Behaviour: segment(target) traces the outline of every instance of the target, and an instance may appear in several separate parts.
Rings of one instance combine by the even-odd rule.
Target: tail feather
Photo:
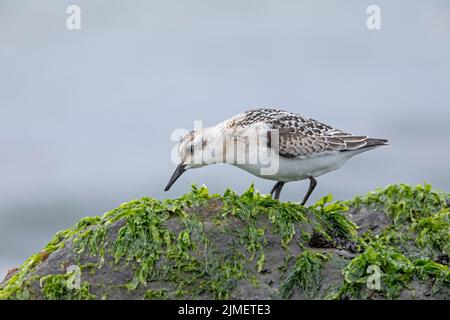
[[[385,146],[389,145],[388,142],[389,141],[385,139],[381,139],[369,138],[366,140],[367,144],[363,147],[362,148],[372,147],[381,146]]]
[[[367,138],[364,142],[366,143],[360,145],[360,147],[355,144],[354,146],[352,145],[351,144],[350,148],[342,150],[342,152],[353,151],[359,150],[363,151],[365,149],[373,148],[381,146],[388,146],[388,140],[384,139]]]

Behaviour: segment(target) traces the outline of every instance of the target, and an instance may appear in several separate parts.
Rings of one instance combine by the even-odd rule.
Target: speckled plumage
[[[277,181],[271,193],[277,200],[280,195],[281,190],[286,182],[309,179],[310,183],[308,190],[301,203],[305,204],[317,184],[316,178],[328,172],[338,169],[347,161],[356,154],[381,146],[387,145],[387,140],[349,134],[313,119],[307,118],[297,114],[277,109],[263,108],[248,111],[237,115],[214,126],[193,131],[184,136],[177,147],[181,161],[165,188],[166,192],[184,171],[216,163],[227,163],[233,165],[261,178]],[[260,151],[270,151],[269,164],[259,158]],[[256,139],[251,140],[251,133],[259,133]],[[238,161],[249,158],[257,161]],[[195,161],[196,155],[200,155],[199,162]],[[235,146],[237,155],[242,157],[234,157]],[[273,170],[265,170],[267,165]]]
[[[381,139],[373,139],[366,136],[356,136],[331,127],[316,120],[304,117],[294,113],[276,109],[261,108],[248,111],[235,116],[228,120],[227,125],[228,128],[239,127],[249,127],[261,123],[266,124],[270,130],[278,130],[278,135],[279,139],[278,150],[279,155],[286,158],[301,158],[310,157],[337,151],[351,151],[377,145],[383,145],[387,143],[387,140]]]

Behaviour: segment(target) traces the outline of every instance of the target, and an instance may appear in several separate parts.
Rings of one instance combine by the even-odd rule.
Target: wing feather
[[[227,127],[249,127],[260,123],[264,123],[269,127],[268,136],[268,145],[277,152],[280,156],[288,158],[298,158],[311,157],[326,153],[356,150],[368,146],[386,144],[386,140],[368,138],[367,136],[355,136],[337,129],[313,119],[303,117],[297,114],[275,109],[255,109],[239,115],[233,118],[228,121]],[[275,137],[279,141],[274,141]]]

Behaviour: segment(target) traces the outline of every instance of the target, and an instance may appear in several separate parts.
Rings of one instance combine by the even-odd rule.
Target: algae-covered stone
[[[448,202],[448,194],[431,190],[430,186],[393,185],[347,202],[332,202],[330,194],[308,208],[292,202],[280,202],[255,191],[252,185],[242,196],[228,189],[222,196],[208,193],[207,188],[193,186],[190,192],[178,199],[161,201],[147,197],[126,203],[100,217],[83,218],[74,228],[57,233],[42,251],[31,257],[0,284],[0,299],[206,299],[321,299],[366,298],[370,299],[399,298],[429,299],[450,297],[450,273],[448,265],[450,227]],[[367,285],[377,275],[379,287]]]

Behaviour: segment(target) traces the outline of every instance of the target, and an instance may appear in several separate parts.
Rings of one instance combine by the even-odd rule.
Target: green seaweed
[[[311,297],[316,293],[319,288],[321,280],[320,272],[321,270],[322,262],[328,259],[327,255],[306,249],[301,254],[297,256],[295,263],[293,267],[282,281],[280,287],[281,296],[285,299],[290,298],[296,288],[300,289],[307,297]]]
[[[144,295],[144,299],[164,299],[167,295],[167,291],[165,290],[159,290],[149,289],[145,291]]]
[[[73,287],[68,284],[74,284],[74,272],[69,272],[65,274],[54,274],[45,276],[40,279],[40,283],[42,288],[41,290],[44,297],[49,300],[93,300],[97,297],[89,292],[90,284],[87,282],[82,282],[79,288]]]
[[[369,296],[372,292],[367,289],[368,269],[372,264],[378,266],[382,273],[379,294],[388,298],[396,298],[415,279],[434,282],[436,288],[450,288],[449,267],[434,261],[443,254],[449,256],[449,213],[447,208],[447,194],[435,191],[427,184],[414,187],[403,185],[390,186],[346,202],[333,202],[330,194],[308,208],[292,202],[281,202],[256,191],[253,185],[240,196],[228,188],[222,196],[209,193],[206,187],[193,186],[190,192],[177,199],[158,200],[147,197],[124,203],[100,217],[85,217],[73,228],[57,233],[41,252],[30,257],[0,289],[0,299],[32,299],[38,297],[49,299],[93,299],[88,282],[83,282],[79,290],[68,289],[67,283],[71,281],[71,274],[59,274],[37,275],[34,269],[54,252],[70,244],[73,249],[75,262],[81,266],[82,277],[96,274],[106,263],[111,268],[130,268],[133,274],[119,287],[132,292],[141,292],[143,299],[191,298],[210,297],[227,300],[242,280],[257,288],[260,286],[258,275],[265,270],[267,238],[275,236],[285,251],[284,262],[279,268],[283,275],[279,290],[282,298],[290,298],[297,289],[306,297],[317,297],[321,281],[321,268],[328,255],[307,249],[313,233],[319,233],[336,246],[341,243],[355,244],[358,253],[343,270],[343,282],[340,288],[327,297],[336,298]],[[395,222],[376,235],[370,232],[358,237],[356,225],[344,215],[348,208],[364,206],[384,212]],[[217,247],[212,240],[225,234],[233,239],[223,247]],[[291,248],[302,248],[301,253],[293,260]],[[170,286],[161,290],[160,283],[165,283]],[[205,227],[206,223],[213,223],[215,228]],[[37,292],[35,284],[40,282],[42,286]],[[98,295],[103,298],[109,298],[105,292]]]
[[[419,279],[423,280],[427,280],[431,279],[435,281],[435,285],[442,286],[450,286],[450,271],[448,267],[441,264],[435,262],[427,258],[419,258],[414,263],[415,270],[415,274]]]
[[[443,254],[450,257],[450,211],[446,209],[431,216],[417,220],[412,226],[412,230],[418,233],[416,242],[419,247],[427,251],[429,256],[433,258]]]
[[[343,204],[356,208],[363,206],[386,213],[393,223],[377,235],[367,232],[360,237],[363,252],[352,260],[343,271],[344,283],[334,298],[352,297],[359,298],[372,294],[372,290],[367,290],[367,281],[370,275],[367,271],[372,264],[379,267],[381,271],[381,288],[375,291],[388,298],[396,298],[410,284],[413,279],[418,279],[423,281],[431,279],[441,286],[448,286],[448,267],[433,261],[441,254],[449,255],[450,231],[447,204],[448,194],[432,190],[429,184],[413,186],[401,184],[391,186],[371,192],[364,196],[359,196]]]
[[[420,218],[429,216],[445,208],[447,205],[446,199],[449,194],[432,190],[431,185],[425,183],[424,185],[411,186],[406,184],[391,185],[382,189],[378,189],[363,196],[358,196],[351,200],[344,203],[350,206],[360,207],[362,205],[375,209],[380,209],[387,213],[393,220],[394,224],[400,225],[406,222],[412,222]]]
[[[346,283],[347,284],[356,288],[364,288],[367,284],[368,278],[371,274],[368,271],[370,266],[378,266],[381,271],[380,287],[379,291],[385,294],[387,298],[393,298],[397,297],[410,281],[413,273],[414,267],[410,260],[402,254],[390,248],[378,247],[368,247],[364,252],[356,257],[347,265],[343,271],[343,275]]]
[[[345,216],[342,213],[348,211],[349,207],[339,202],[331,203],[333,195],[329,194],[318,201],[313,207],[315,210],[315,218],[321,223],[315,227],[317,231],[325,235],[330,239],[339,239],[357,242],[357,226]],[[325,204],[330,203],[329,206]]]

